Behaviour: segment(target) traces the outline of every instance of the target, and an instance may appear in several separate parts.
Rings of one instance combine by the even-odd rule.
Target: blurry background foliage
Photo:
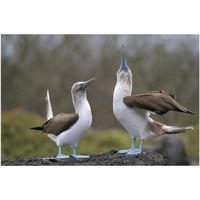
[[[88,99],[92,108],[93,118],[93,122],[91,130],[87,133],[79,143],[78,148],[78,152],[85,153],[95,153],[108,151],[112,149],[121,149],[131,147],[131,140],[129,135],[115,118],[112,111],[112,104],[113,92],[116,81],[116,73],[121,63],[122,43],[125,47],[125,53],[127,62],[133,73],[133,93],[137,94],[157,90],[163,90],[177,95],[177,101],[189,109],[199,114],[199,35],[1,35],[1,41],[1,116],[1,154],[2,158],[15,158],[35,156],[43,156],[53,154],[57,154],[57,146],[44,134],[39,134],[35,131],[29,130],[30,127],[37,126],[45,122],[45,103],[46,89],[49,88],[54,115],[63,112],[74,112],[71,97],[71,87],[73,83],[95,77],[97,79],[87,90]],[[185,133],[181,134],[188,155],[198,160],[199,144],[198,116],[194,116],[175,112],[170,112],[161,117],[154,115],[151,117],[169,125],[185,126],[194,125],[195,129],[189,133]],[[71,147],[63,147],[63,153],[72,153]],[[146,144],[152,141],[152,138],[144,143]]]

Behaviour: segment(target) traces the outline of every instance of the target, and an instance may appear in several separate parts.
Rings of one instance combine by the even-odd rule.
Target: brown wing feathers
[[[76,123],[79,117],[77,113],[68,114],[62,113],[58,115],[45,122],[42,127],[35,127],[30,129],[41,130],[42,132],[49,133],[53,134],[57,136],[58,135],[64,131],[67,130]]]
[[[190,111],[189,111],[177,102],[176,101],[176,96],[172,94],[170,94],[164,91],[155,91],[144,94],[134,95],[133,95],[125,97],[124,98],[123,100],[126,105],[131,108],[138,108],[148,110],[156,113],[161,115],[171,110],[174,111],[183,112],[192,114],[196,114]]]

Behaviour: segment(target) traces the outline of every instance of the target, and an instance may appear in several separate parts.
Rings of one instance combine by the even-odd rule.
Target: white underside
[[[113,110],[114,114],[117,119],[124,127],[129,133],[131,136],[131,138],[136,138],[138,137],[145,140],[147,138],[156,136],[156,134],[146,129],[148,121],[149,122],[153,122],[153,119],[149,117],[150,113],[150,112],[145,110],[139,109],[134,108],[132,109],[126,106],[123,101],[123,97],[125,96],[121,90],[116,87],[114,92],[113,103]]]
[[[91,126],[92,122],[92,115],[90,106],[86,98],[84,101],[82,105],[82,107],[78,113],[79,117],[78,121],[70,128],[57,136],[56,136],[52,134],[48,134],[48,137],[52,140],[58,145],[56,146],[63,145],[70,145],[77,146],[79,140],[87,133]],[[51,106],[50,99],[49,95],[47,93],[47,104],[48,102],[47,111],[47,119],[49,119],[53,117],[53,114]]]
[[[87,133],[91,126],[92,122],[92,117],[84,114],[85,113],[81,113],[80,112],[78,121],[69,129],[68,130],[63,132],[55,138],[55,141],[58,146],[61,145],[71,145],[76,146],[79,140]]]

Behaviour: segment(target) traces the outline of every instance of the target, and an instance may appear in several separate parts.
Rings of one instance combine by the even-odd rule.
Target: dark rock
[[[155,151],[161,153],[164,157],[168,159],[168,164],[171,165],[188,165],[190,164],[188,158],[187,158],[183,143],[179,135],[165,135],[161,137],[160,137],[156,140],[150,145],[147,146],[143,149]]]
[[[3,166],[25,166],[29,165],[30,166],[43,166],[54,165],[52,166],[59,165],[68,165],[73,166],[71,165],[88,166],[93,166],[97,165],[102,166],[128,166],[149,165],[168,165],[168,163],[167,159],[163,157],[160,153],[148,150],[144,150],[141,154],[135,155],[117,154],[117,150],[112,150],[112,151],[104,153],[94,154],[87,154],[91,156],[89,157],[91,158],[81,159],[76,159],[72,157],[64,159],[57,159],[56,156],[44,157],[36,157],[24,159],[16,159],[14,160],[2,159],[1,164]]]

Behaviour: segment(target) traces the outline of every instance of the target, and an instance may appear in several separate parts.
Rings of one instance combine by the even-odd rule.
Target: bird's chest
[[[81,112],[79,114],[79,118],[77,122],[68,130],[60,134],[58,138],[58,143],[62,145],[64,144],[67,145],[76,145],[81,138],[87,133],[91,126],[92,122],[92,116],[91,112],[86,110],[87,111]]]
[[[146,126],[147,122],[146,116],[141,110],[137,109],[132,109],[126,106],[123,102],[124,101],[119,102],[114,105],[113,110],[115,115],[118,120],[126,129],[130,134],[135,136],[139,136],[139,134],[143,131]]]
[[[116,100],[118,101],[114,101],[113,106],[113,111],[116,118],[121,122],[125,120],[127,120],[127,119],[131,114],[130,109],[128,109],[128,107],[124,104],[122,100]]]
[[[79,114],[79,119],[77,123],[77,127],[79,130],[80,134],[83,134],[81,133],[86,131],[87,132],[91,126],[92,122],[92,116],[91,112],[87,111],[89,112],[84,112]]]

